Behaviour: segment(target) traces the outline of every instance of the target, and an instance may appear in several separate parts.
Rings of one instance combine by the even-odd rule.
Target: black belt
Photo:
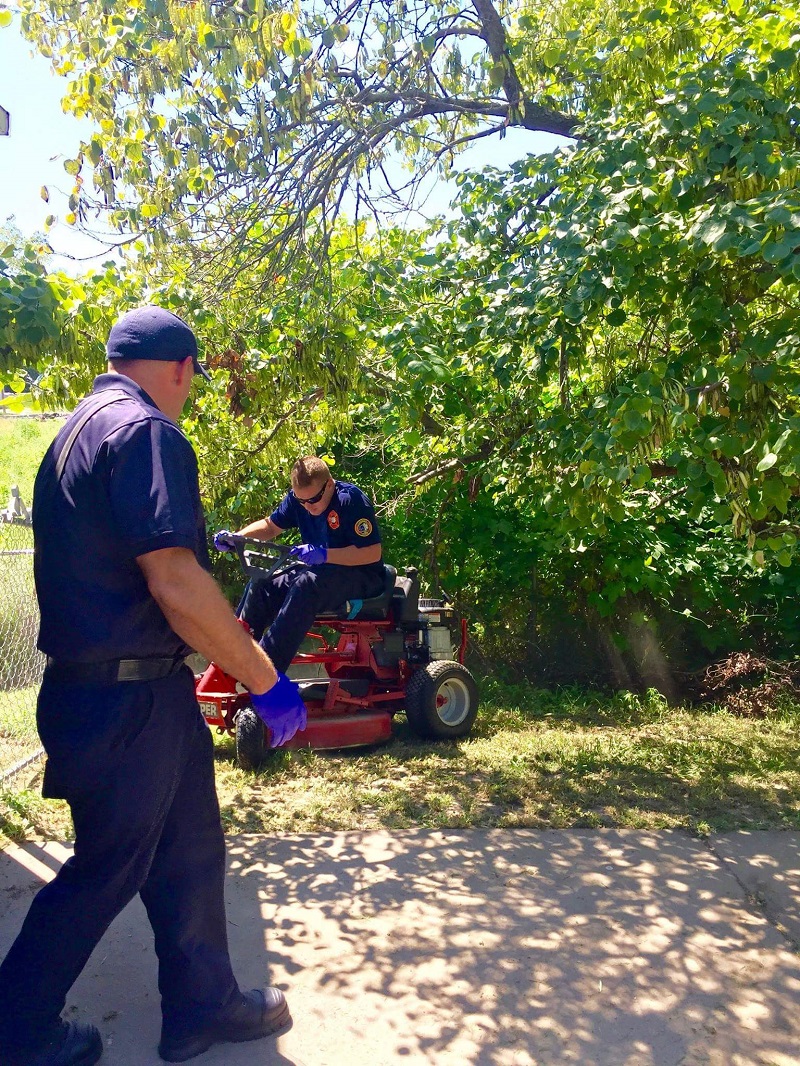
[[[50,680],[69,683],[112,684],[123,682],[150,681],[165,677],[177,672],[185,663],[185,658],[161,658],[155,657],[136,659],[119,659],[96,662],[79,662],[54,659],[48,656],[46,661],[45,676]]]

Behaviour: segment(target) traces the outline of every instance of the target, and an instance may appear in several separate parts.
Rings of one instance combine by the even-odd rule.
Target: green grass
[[[492,827],[563,828],[613,826],[649,829],[680,828],[696,834],[737,829],[800,828],[800,706],[786,705],[764,719],[737,718],[723,711],[668,708],[656,693],[642,700],[624,693],[612,698],[572,690],[550,693],[525,686],[509,687],[485,681],[482,685],[484,705],[470,740],[432,745],[414,738],[402,716],[396,722],[393,742],[377,749],[347,753],[286,752],[273,754],[257,775],[236,768],[231,738],[216,738],[217,777],[223,820],[227,832],[320,832],[333,830]],[[70,836],[69,816],[64,804],[45,804],[32,792],[17,796],[13,810],[0,800],[6,835]]]
[[[35,725],[35,697],[41,669],[41,658],[35,651],[38,617],[33,578],[32,556],[27,554],[33,547],[32,529],[22,525],[1,523],[0,529],[0,592],[0,769],[9,766],[38,746]],[[40,461],[63,421],[59,418],[18,417],[0,414],[0,507],[6,508],[12,484],[18,486],[24,503],[30,510],[34,480]]]
[[[0,527],[0,732],[8,703],[14,696],[13,691],[32,685],[39,680],[42,660],[36,649],[39,620],[33,573],[33,537],[31,528],[22,525],[2,523]],[[21,554],[6,554],[10,550]]]
[[[42,458],[63,422],[60,418],[41,419],[32,417],[1,415],[0,420],[0,506],[6,506],[11,485],[18,485],[24,503],[30,508],[35,475]]]
[[[36,683],[27,686],[4,691],[0,689],[0,757],[0,769],[14,760],[8,760],[4,747],[12,739],[26,744],[29,748],[32,741],[39,747],[39,741],[36,726],[36,706],[39,687],[38,677]]]
[[[35,651],[38,616],[35,599],[31,555],[0,555],[0,769],[4,769],[23,759],[39,747],[35,724],[35,704],[41,662]],[[0,507],[6,508],[12,484],[18,486],[24,503],[30,510],[35,475],[42,458],[64,419],[0,416]],[[36,772],[34,768],[21,774],[12,782],[13,790],[0,794],[0,839],[45,836],[63,837],[70,821],[66,809],[43,800],[34,791],[26,789]],[[23,526],[0,524],[0,551],[16,551],[33,548],[32,530]]]

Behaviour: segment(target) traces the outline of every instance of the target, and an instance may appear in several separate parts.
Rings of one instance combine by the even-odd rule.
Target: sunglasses
[[[297,502],[304,505],[313,505],[321,500],[327,488],[328,481],[326,481],[318,493],[308,498],[301,498],[295,493],[293,489],[290,489],[290,493]]]

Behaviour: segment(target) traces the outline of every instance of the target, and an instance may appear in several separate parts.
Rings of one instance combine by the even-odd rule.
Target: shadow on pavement
[[[704,842],[676,832],[477,830],[460,832],[348,833],[315,836],[230,838],[227,889],[232,957],[244,988],[268,981],[286,989],[295,1021],[291,1031],[255,1044],[218,1046],[196,1061],[203,1066],[388,1066],[395,1063],[491,1066],[549,1066],[566,1063],[612,1066],[739,1066],[800,1064],[800,961],[780,932],[752,907],[727,860],[718,859]],[[76,1017],[95,1019],[105,1036],[107,1066],[147,1066],[155,1062],[159,1019],[152,937],[138,900],[116,920],[69,997]],[[51,858],[37,866],[36,845],[0,855],[0,954],[14,936],[38,878],[49,876],[60,845],[47,845]]]
[[[700,841],[677,833],[487,831],[455,833],[340,834],[315,838],[232,838],[230,889],[250,896],[252,883],[261,898],[273,968],[284,973],[295,1010],[296,1028],[286,1042],[307,1062],[554,1063],[797,1063],[799,1028],[796,1006],[800,982],[800,963],[773,927],[747,906],[739,885]]]

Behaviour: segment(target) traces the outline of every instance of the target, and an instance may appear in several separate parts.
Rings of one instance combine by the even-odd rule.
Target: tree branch
[[[318,388],[295,402],[275,424],[272,429],[257,447],[242,453],[244,457],[250,458],[260,453],[275,437],[280,430],[294,415],[300,407],[311,409],[324,396],[323,388]]]
[[[486,43],[493,62],[497,65],[502,65],[504,69],[503,89],[510,106],[512,114],[522,112],[523,91],[517,74],[508,52],[506,32],[499,14],[490,0],[473,0],[473,5],[478,14],[482,27],[482,36]]]

